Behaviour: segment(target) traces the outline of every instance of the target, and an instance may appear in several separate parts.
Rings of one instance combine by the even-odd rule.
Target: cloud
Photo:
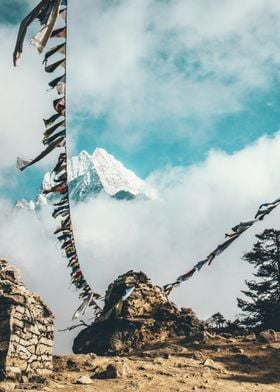
[[[74,209],[74,219],[76,227],[78,243],[83,260],[90,260],[85,267],[94,282],[99,282],[98,276],[108,277],[108,283],[120,272],[131,269],[142,269],[158,283],[163,284],[173,281],[176,277],[190,269],[198,261],[205,258],[216,246],[224,240],[224,234],[241,221],[252,220],[260,203],[274,200],[279,194],[279,174],[277,162],[280,148],[280,133],[274,138],[263,137],[256,143],[237,153],[230,155],[217,151],[212,151],[205,162],[188,168],[180,167],[161,170],[153,174],[149,179],[152,185],[158,188],[161,198],[155,201],[148,202],[143,201],[124,203],[103,199],[93,200]],[[277,225],[277,211],[272,216],[239,239],[230,249],[217,258],[212,267],[206,268],[190,281],[174,291],[174,298],[181,306],[192,306],[203,318],[218,310],[232,317],[236,311],[235,299],[244,283],[244,278],[250,276],[251,267],[240,260],[242,254],[250,249],[254,241],[254,233],[261,231],[264,227]],[[91,265],[91,259],[96,269],[94,274]]]
[[[204,162],[188,167],[165,168],[152,174],[147,181],[158,189],[160,197],[156,200],[117,201],[102,196],[73,207],[74,230],[83,270],[88,280],[96,291],[103,293],[110,282],[120,274],[132,269],[142,270],[150,276],[155,284],[164,284],[172,281],[210,253],[224,238],[224,233],[241,221],[248,220],[253,217],[260,203],[273,200],[280,195],[278,162],[280,151],[280,132],[272,138],[264,137],[239,152],[229,155],[221,151],[212,151]],[[62,328],[69,325],[71,317],[78,304],[77,294],[69,287],[69,270],[65,268],[66,262],[61,256],[51,233],[56,224],[50,217],[50,211],[44,211],[40,218],[28,212],[13,212],[8,202],[2,201],[0,215],[0,237],[1,257],[6,257],[21,268],[26,284],[41,295],[56,315],[56,328]],[[264,221],[257,224],[214,261],[211,267],[206,266],[189,281],[183,284],[172,293],[171,299],[181,306],[193,308],[202,319],[220,310],[226,317],[233,317],[237,312],[236,299],[244,285],[244,278],[251,278],[252,269],[246,262],[241,260],[243,253],[249,251],[255,241],[254,235],[269,227],[279,228],[279,210],[275,209]],[[56,352],[69,351],[73,335],[57,333],[56,338]]]
[[[265,1],[241,0],[213,1],[181,0],[173,1],[137,0],[132,2],[127,0],[107,2],[84,0],[82,9],[79,3],[73,3],[70,8],[69,25],[69,64],[71,107],[73,111],[84,112],[96,116],[108,116],[110,125],[103,137],[114,141],[118,132],[123,137],[117,139],[119,144],[133,146],[153,135],[155,126],[150,125],[155,122],[172,120],[179,122],[187,119],[198,118],[204,120],[204,124],[215,121],[221,116],[243,110],[250,95],[268,90],[279,73],[279,55],[278,46],[280,5],[275,0]],[[172,139],[190,137],[195,138],[195,134],[189,125],[182,129],[175,126],[172,133]],[[136,131],[139,121],[142,125],[141,130]],[[130,138],[133,129],[134,139]]]

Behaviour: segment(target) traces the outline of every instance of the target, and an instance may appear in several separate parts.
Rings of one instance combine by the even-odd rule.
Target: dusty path
[[[208,339],[204,344],[185,344],[179,341],[163,344],[143,352],[139,356],[119,357],[97,357],[93,354],[85,355],[58,356],[54,358],[54,371],[53,376],[42,384],[0,384],[0,392],[14,390],[18,392],[34,390],[49,392],[55,391],[68,392],[81,391],[85,392],[102,391],[119,392],[123,391],[172,392],[200,390],[223,392],[253,392],[280,391],[280,343],[263,344],[245,339],[220,338]],[[97,377],[108,377],[102,373],[110,363],[119,374],[117,379],[100,379]],[[77,384],[78,379],[86,384]]]

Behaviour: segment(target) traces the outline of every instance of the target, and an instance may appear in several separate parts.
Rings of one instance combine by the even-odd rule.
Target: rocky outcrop
[[[21,381],[27,380],[41,376],[47,376],[52,370],[53,327],[53,318],[52,314],[43,302],[40,297],[32,293],[23,285],[20,274],[18,269],[9,265],[6,260],[0,260],[0,380],[9,379]]]
[[[258,336],[258,340],[263,343],[271,343],[280,342],[280,332],[277,332],[271,329],[266,330],[262,331],[261,331]]]
[[[81,331],[74,341],[73,349],[74,353],[116,354],[128,352],[135,352],[147,345],[159,342],[163,342],[172,337],[181,336],[185,337],[189,340],[202,340],[204,328],[203,323],[199,321],[194,313],[191,309],[183,309],[179,310],[167,297],[161,288],[152,284],[151,280],[142,272],[136,272],[131,271],[118,277],[108,288],[105,298],[105,305],[101,315],[92,325]]]

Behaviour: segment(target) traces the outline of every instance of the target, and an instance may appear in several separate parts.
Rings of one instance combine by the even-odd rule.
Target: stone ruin
[[[126,353],[136,353],[143,348],[153,344],[163,342],[173,337],[184,337],[189,341],[203,339],[204,333],[204,324],[198,320],[196,316],[192,310],[183,308],[179,310],[168,298],[160,287],[153,285],[150,279],[142,272],[136,272],[130,271],[125,274],[120,276],[109,286],[105,296],[105,306],[97,320],[91,325],[80,332],[74,341],[73,348],[73,353],[95,353],[101,355],[108,355]],[[130,296],[124,301],[120,300],[131,287],[135,287]]]
[[[52,360],[53,338],[54,331],[53,324],[53,315],[38,295],[33,294],[23,285],[19,270],[12,266],[8,265],[7,260],[0,260],[0,381],[7,380],[26,381],[39,379],[50,374],[52,370]]]

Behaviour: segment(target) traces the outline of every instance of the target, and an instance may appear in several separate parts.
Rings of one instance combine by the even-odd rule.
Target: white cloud
[[[73,110],[85,110],[91,113],[108,115],[113,124],[123,126],[123,144],[134,142],[129,139],[130,132],[136,132],[132,125],[140,121],[143,124],[168,118],[181,119],[196,116],[213,120],[215,116],[230,113],[243,109],[248,94],[255,93],[270,88],[274,77],[278,74],[280,58],[278,48],[279,25],[278,21],[280,9],[279,2],[274,0],[266,1],[239,0],[215,1],[208,2],[195,0],[159,1],[152,0],[118,1],[109,2],[84,0],[82,9],[79,3],[74,3],[70,6],[69,27],[69,65],[71,105]],[[150,135],[151,131],[141,128],[141,140]],[[112,131],[113,125],[107,138],[115,139],[117,131]],[[178,137],[186,136],[191,131],[187,128]],[[171,136],[176,137],[176,128]]]
[[[212,151],[206,161],[194,166],[165,169],[155,173],[149,178],[149,182],[158,188],[161,196],[158,200],[121,202],[103,197],[97,198],[73,208],[74,229],[83,270],[88,280],[97,291],[103,293],[109,283],[119,275],[131,269],[142,270],[150,276],[156,284],[164,284],[172,281],[210,253],[224,238],[224,233],[241,221],[252,219],[261,202],[271,201],[280,195],[280,174],[278,168],[278,162],[280,151],[280,133],[273,138],[263,137],[254,144],[232,155],[228,155],[219,151]],[[77,296],[69,286],[69,270],[65,268],[66,262],[60,255],[51,233],[55,223],[50,217],[50,213],[45,211],[40,221],[32,214],[22,213],[12,214],[8,204],[1,202],[0,235],[1,257],[6,257],[23,270],[24,279],[30,288],[40,293],[56,315],[56,327],[61,328],[67,326],[78,303]],[[244,287],[244,278],[251,278],[251,268],[246,262],[240,260],[243,253],[250,250],[255,240],[253,235],[269,227],[279,228],[279,216],[280,210],[276,209],[264,221],[257,224],[214,261],[211,267],[207,266],[189,281],[174,290],[171,298],[181,306],[192,307],[203,319],[220,310],[227,317],[232,317],[237,311],[235,298],[240,294],[240,289]],[[63,351],[70,348],[71,335],[57,334],[56,351]]]

